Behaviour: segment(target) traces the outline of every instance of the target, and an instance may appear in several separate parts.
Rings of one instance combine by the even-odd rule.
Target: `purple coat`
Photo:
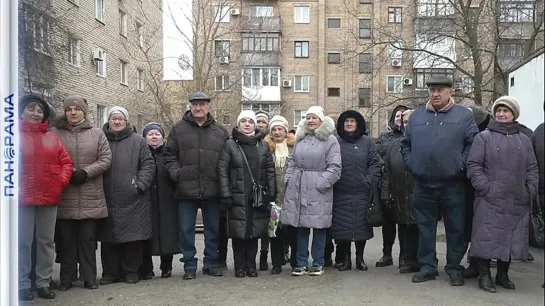
[[[530,139],[520,132],[520,127],[518,123],[508,125],[497,122],[491,122],[487,129],[477,135],[470,151],[467,163],[467,175],[475,189],[474,214],[470,255],[474,257],[506,261],[527,259],[529,238],[529,228],[531,199],[536,196],[539,178],[536,160]]]

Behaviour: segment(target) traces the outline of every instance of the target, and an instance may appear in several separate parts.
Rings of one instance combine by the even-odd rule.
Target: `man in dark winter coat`
[[[396,237],[396,224],[393,219],[393,214],[391,208],[385,201],[381,201],[383,210],[382,209],[383,217],[382,231],[383,243],[383,257],[376,263],[376,267],[384,267],[393,265],[392,250]],[[382,160],[389,150],[389,146],[392,141],[403,136],[403,133],[401,128],[402,124],[402,113],[409,108],[403,105],[397,105],[392,112],[388,124],[388,130],[380,134],[378,139],[377,148]],[[400,250],[403,250],[402,242],[400,239]],[[403,256],[402,251],[400,251],[399,258]],[[400,261],[399,265],[402,265],[401,260]]]
[[[540,206],[542,211],[544,210],[545,206],[545,151],[545,124],[541,123],[536,129],[533,134],[531,138],[532,143],[536,157],[538,166],[539,179],[538,190],[538,197]],[[545,111],[545,101],[544,103],[544,113]],[[545,287],[545,283],[542,287]]]
[[[168,136],[164,152],[165,164],[171,178],[176,184],[175,196],[178,201],[178,208],[180,236],[180,247],[184,260],[184,268],[185,272],[183,279],[190,280],[196,277],[197,264],[195,242],[195,227],[197,211],[200,207],[203,215],[205,244],[203,273],[212,276],[223,276],[218,266],[219,221],[220,217],[218,174],[217,166],[225,142],[229,137],[225,128],[214,119],[210,112],[210,98],[202,92],[196,92],[189,99],[192,108],[186,112],[182,119],[173,126]]]
[[[451,286],[464,286],[463,268],[460,264],[465,252],[465,192],[466,187],[465,164],[474,138],[478,131],[473,115],[469,109],[455,104],[452,98],[452,79],[444,77],[432,77],[426,82],[429,89],[430,99],[425,106],[418,107],[411,114],[401,146],[404,163],[415,179],[413,198],[413,206],[416,213],[419,230],[419,244],[418,259],[421,271],[413,276],[412,281],[416,283],[433,280],[437,277],[436,246],[436,237],[438,209],[440,209],[444,220],[447,239],[447,263],[445,269],[450,277]]]

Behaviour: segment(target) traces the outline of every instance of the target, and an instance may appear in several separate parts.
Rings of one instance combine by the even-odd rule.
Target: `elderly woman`
[[[237,126],[233,129],[231,138],[226,141],[218,166],[221,203],[227,208],[227,219],[229,235],[232,239],[232,244],[235,267],[235,277],[240,278],[247,277],[257,277],[256,257],[258,249],[258,238],[268,237],[269,207],[270,200],[274,199],[276,187],[275,182],[275,170],[268,144],[263,139],[263,134],[256,132],[256,117],[254,111],[246,110],[241,112],[237,119]],[[254,179],[257,184],[261,185],[271,198],[263,200],[264,207],[253,207],[252,194]]]
[[[84,282],[84,287],[88,289],[98,289],[96,280],[97,274],[96,264],[97,230],[100,220],[105,219],[108,215],[103,185],[103,174],[111,165],[111,151],[104,132],[99,128],[94,128],[86,118],[87,112],[87,100],[77,95],[72,95],[63,99],[64,115],[57,119],[54,130],[65,145],[74,163],[74,168],[70,184],[64,189],[58,210],[57,233],[59,237],[60,280],[62,284],[57,288],[61,291],[69,290],[77,277],[79,262],[79,271],[80,277]]]
[[[57,135],[48,130],[50,111],[47,102],[40,97],[32,95],[22,97],[19,103],[20,120],[19,127],[20,134],[21,168],[19,196],[19,245],[18,249],[19,257],[19,300],[34,300],[34,294],[30,292],[31,282],[29,277],[32,267],[32,245],[35,237],[36,249],[36,280],[37,296],[46,299],[52,299],[56,296],[49,288],[53,267],[55,252],[54,237],[58,206],[61,201],[61,192],[70,181],[73,170],[73,163],[65,147]]]
[[[299,124],[296,134],[296,142],[293,155],[290,156],[284,180],[286,188],[283,209],[281,216],[281,224],[297,227],[297,265],[292,270],[292,276],[300,276],[308,273],[315,276],[322,275],[324,271],[325,257],[326,230],[332,225],[333,185],[339,180],[341,173],[341,155],[339,143],[332,134],[335,129],[335,122],[330,118],[325,116],[323,108],[317,106],[313,106],[308,109],[306,117]],[[308,263],[309,253],[308,249],[310,230],[313,229],[313,235],[311,251],[313,260],[312,267],[308,271]]]
[[[366,271],[368,268],[363,258],[366,241],[373,237],[373,227],[367,223],[367,214],[369,206],[372,205],[373,187],[380,181],[381,161],[373,140],[366,135],[366,123],[363,117],[358,111],[349,110],[341,113],[337,122],[337,131],[342,160],[342,174],[339,180],[334,184],[333,210],[331,233],[343,255],[343,263],[337,270],[342,271],[351,270],[352,264],[350,251],[353,240],[356,246],[356,268],[361,271]]]
[[[108,217],[100,228],[99,236],[101,243],[101,254],[103,273],[100,285],[106,285],[123,280],[127,283],[132,284],[139,282],[139,268],[142,262],[144,245],[152,236],[151,215],[151,202],[149,191],[153,181],[155,172],[155,162],[147,144],[143,137],[135,133],[133,128],[129,123],[129,113],[124,107],[115,106],[108,110],[108,122],[104,125],[103,130],[107,137],[112,154],[112,166],[104,173],[104,184],[108,213]]]
[[[172,181],[168,172],[165,167],[163,153],[165,141],[165,133],[163,127],[158,123],[151,122],[143,130],[143,136],[146,140],[148,145],[155,160],[156,170],[150,194],[152,206],[151,212],[152,230],[152,239],[144,247],[144,254],[143,263],[140,268],[140,275],[141,279],[150,279],[154,276],[152,256],[160,256],[160,261],[161,278],[168,278],[172,276],[172,269],[173,255],[180,253],[179,246],[178,223],[178,207],[175,198],[175,182]]]
[[[470,151],[467,164],[467,175],[475,189],[474,212],[470,255],[478,260],[479,266],[479,288],[487,292],[496,292],[496,288],[490,274],[490,259],[498,259],[495,283],[506,289],[515,289],[515,286],[507,276],[511,260],[526,260],[528,253],[530,210],[531,201],[536,195],[539,181],[537,164],[530,139],[520,132],[520,125],[515,121],[521,112],[518,102],[512,97],[505,96],[497,99],[494,103],[492,108],[495,121],[491,122],[486,130],[478,134]]]

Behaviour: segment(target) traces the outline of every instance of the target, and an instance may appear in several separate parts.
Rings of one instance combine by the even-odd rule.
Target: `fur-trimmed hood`
[[[276,144],[269,134],[265,136],[264,140],[266,141],[269,146],[271,152],[275,152],[276,146]],[[288,133],[287,136],[287,145],[290,149],[291,148],[295,146],[296,139],[294,135]]]
[[[333,119],[327,116],[325,116],[324,120],[314,133],[314,134],[319,140],[324,141],[328,139],[330,135],[331,136],[335,129],[335,123]],[[302,119],[299,123],[296,133],[296,142],[301,140],[307,135],[308,131],[306,124],[307,119]]]

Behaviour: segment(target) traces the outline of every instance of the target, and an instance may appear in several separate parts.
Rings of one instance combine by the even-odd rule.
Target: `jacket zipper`
[[[79,145],[78,136],[78,132],[75,127],[73,132],[75,135],[76,147],[75,151],[76,158],[75,158],[78,164],[78,166],[81,166],[79,159]],[[81,217],[81,210],[82,212],[81,205],[81,196],[82,198],[81,190],[82,192],[81,184],[77,186],[78,190],[78,217]]]
[[[199,126],[198,129],[198,170],[198,175],[199,195],[199,199],[202,199],[202,194],[201,175],[201,170],[200,172],[201,166],[201,155],[202,151],[201,144],[202,131],[202,127]]]

